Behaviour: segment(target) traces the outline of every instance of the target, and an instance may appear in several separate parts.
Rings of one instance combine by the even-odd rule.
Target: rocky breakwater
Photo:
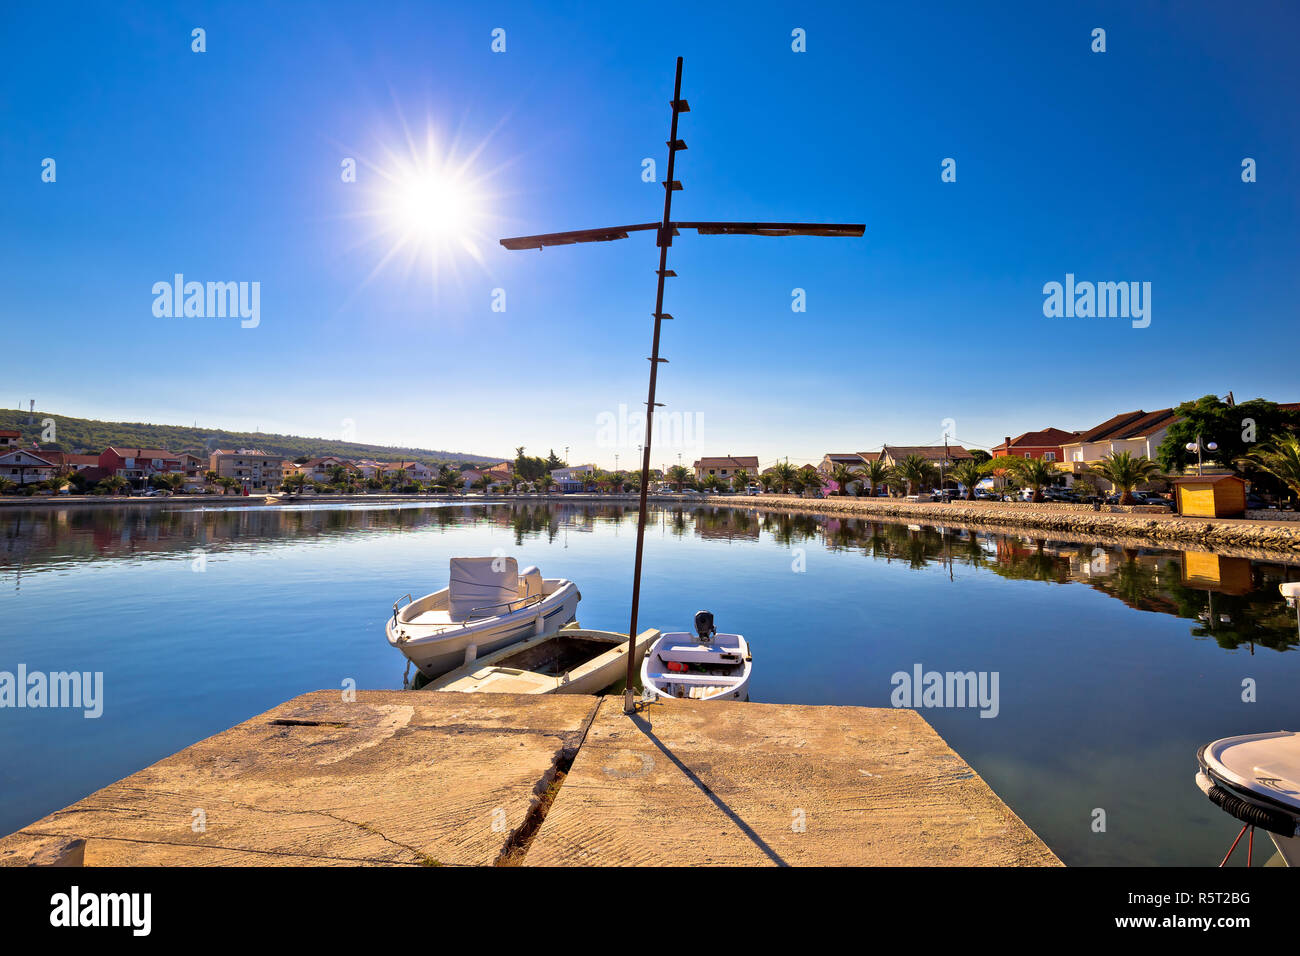
[[[1093,536],[1143,538],[1156,543],[1176,542],[1212,549],[1218,546],[1300,554],[1300,522],[1263,519],[1223,519],[1188,517],[1170,514],[1162,508],[1105,506],[1099,512],[1090,506],[1064,503],[984,502],[916,502],[904,500],[839,497],[816,499],[785,495],[717,497],[712,503],[728,506],[807,513],[820,513],[864,518],[889,517],[938,523],[957,523],[995,528],[1032,528]]]

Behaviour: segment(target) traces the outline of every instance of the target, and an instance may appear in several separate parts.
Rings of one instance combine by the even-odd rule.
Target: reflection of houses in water
[[[713,509],[698,509],[694,514],[694,531],[698,537],[713,540],[742,540],[757,541],[760,537],[760,524],[757,518],[747,510],[737,509]]]

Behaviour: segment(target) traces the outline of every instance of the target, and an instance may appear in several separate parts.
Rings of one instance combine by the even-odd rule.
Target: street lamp
[[[1217,451],[1219,446],[1213,441],[1202,443],[1202,436],[1198,434],[1195,442],[1188,442],[1185,446],[1186,450],[1196,452],[1197,456],[1197,473],[1198,477],[1202,475],[1202,448],[1211,452]]]

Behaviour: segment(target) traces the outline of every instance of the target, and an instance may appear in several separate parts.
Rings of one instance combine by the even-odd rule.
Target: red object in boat
[[[671,661],[666,662],[668,670],[674,672],[685,672],[688,670],[688,666],[685,662]]]

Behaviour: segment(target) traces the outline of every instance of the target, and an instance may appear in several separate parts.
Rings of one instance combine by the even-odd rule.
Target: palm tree
[[[733,473],[731,481],[732,487],[742,490],[750,483],[750,477],[748,473],[745,469],[736,469]]]
[[[775,484],[775,477],[770,470],[759,474],[757,477],[758,482],[763,488],[765,492],[771,492]]]
[[[115,495],[128,486],[129,482],[120,475],[110,475],[101,481],[100,485],[110,493]]]
[[[542,491],[549,494],[550,490],[556,482],[549,472],[544,472],[536,481],[536,485],[540,487]]]
[[[848,486],[859,480],[860,472],[856,469],[852,469],[844,463],[836,463],[830,471],[829,478],[839,486],[839,495],[846,497],[849,493]]]
[[[782,494],[788,494],[792,485],[799,483],[798,470],[787,462],[778,462],[770,471],[775,486],[779,488]]]
[[[460,482],[460,474],[449,464],[444,464],[439,467],[438,481],[449,494],[454,494],[455,489]]]
[[[911,495],[916,493],[915,489],[924,483],[930,475],[931,469],[924,457],[918,454],[910,454],[897,463],[896,468],[897,476],[906,483],[907,494]]]
[[[1137,485],[1157,477],[1160,473],[1160,467],[1158,463],[1144,456],[1135,457],[1128,451],[1107,455],[1095,468],[1096,473],[1109,482],[1120,492],[1119,505],[1130,505],[1134,503],[1132,492]]]
[[[1010,457],[1006,465],[1024,485],[1032,489],[1031,501],[1040,503],[1043,499],[1042,489],[1053,483],[1060,473],[1056,470],[1053,464],[1043,459]]]
[[[877,459],[868,463],[857,471],[858,476],[868,484],[871,497],[876,497],[878,487],[886,482],[889,476],[889,467],[884,461]]]
[[[718,492],[724,487],[725,483],[718,475],[711,473],[705,477],[703,484],[703,490],[710,492]]]
[[[0,494],[6,495],[12,493],[17,488],[17,484],[8,478],[0,478]]]
[[[287,476],[282,480],[281,487],[283,491],[290,493],[301,493],[301,492],[307,481],[306,475],[302,473],[294,473]]]
[[[1293,434],[1288,434],[1274,439],[1271,443],[1263,445],[1257,450],[1238,460],[1240,464],[1256,467],[1281,481],[1295,496],[1300,497],[1300,438]]]
[[[951,470],[951,476],[966,488],[966,500],[970,501],[975,499],[975,486],[987,475],[989,470],[986,464],[982,464],[972,459],[962,461]]]
[[[153,476],[150,480],[150,484],[155,488],[168,490],[174,493],[179,491],[184,483],[184,476],[180,474],[172,472]]]
[[[684,466],[680,465],[673,465],[668,472],[668,479],[674,486],[677,491],[682,491],[685,484],[692,480],[692,472]]]

